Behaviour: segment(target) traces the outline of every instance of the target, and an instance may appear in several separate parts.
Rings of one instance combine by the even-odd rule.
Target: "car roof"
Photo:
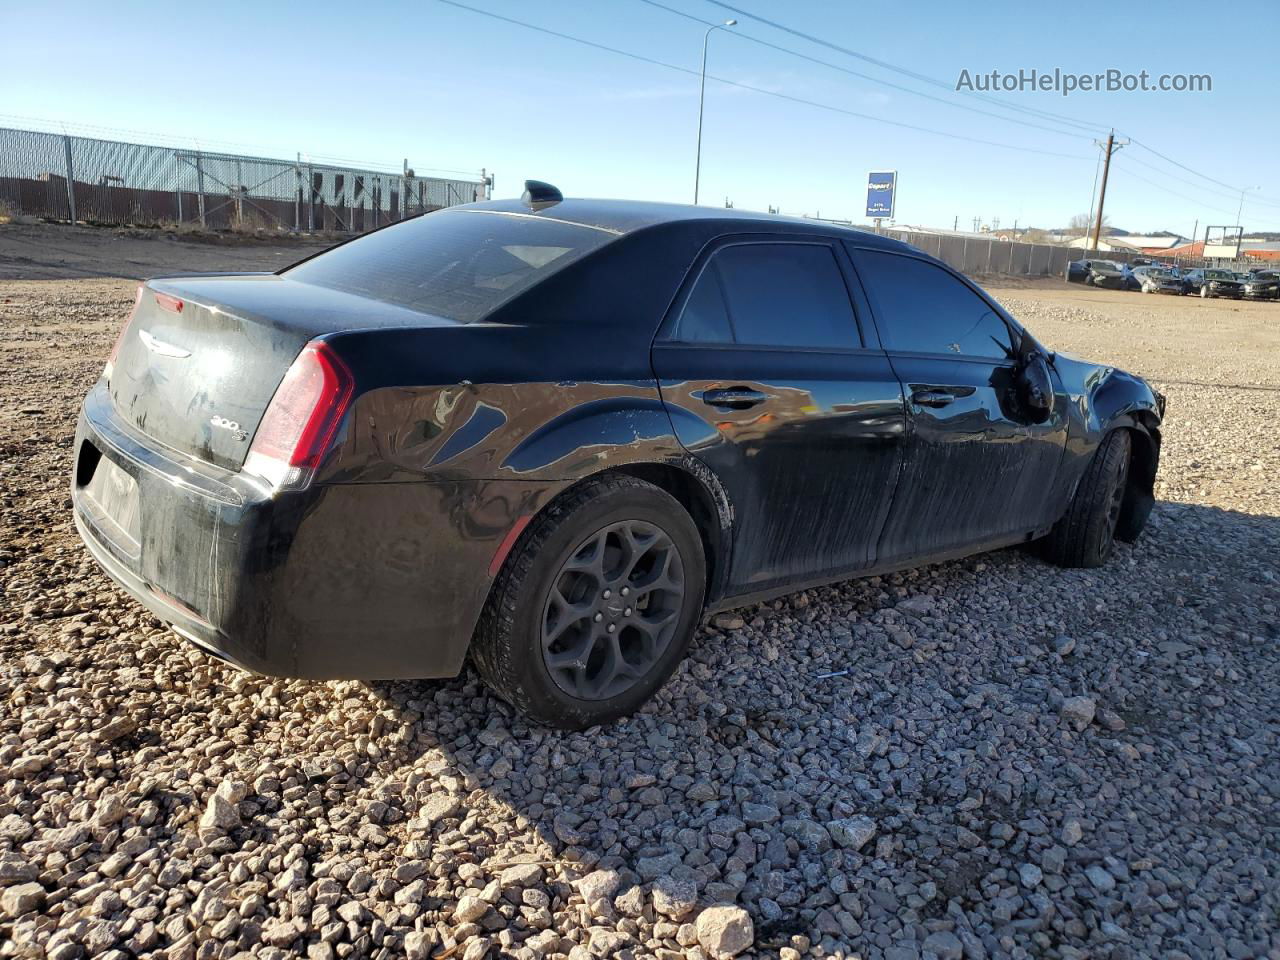
[[[919,253],[917,249],[898,240],[848,226],[821,221],[732,209],[657,202],[604,199],[567,198],[553,203],[528,204],[520,200],[485,201],[445,208],[457,212],[471,211],[520,215],[574,224],[624,235],[651,227],[682,222],[709,222],[722,221],[736,229],[754,232],[803,232],[828,235],[842,234],[867,246]]]

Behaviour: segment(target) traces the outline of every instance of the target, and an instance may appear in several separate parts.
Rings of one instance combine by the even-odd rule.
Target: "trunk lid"
[[[266,274],[152,280],[144,285],[137,307],[123,334],[108,380],[108,390],[118,416],[150,438],[178,452],[234,471],[242,467],[254,434],[281,380],[308,341],[329,333],[369,327],[447,325],[451,322],[415,311]]]

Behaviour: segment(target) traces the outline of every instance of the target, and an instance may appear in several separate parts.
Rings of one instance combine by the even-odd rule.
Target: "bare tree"
[[[1080,236],[1090,234],[1094,225],[1090,215],[1086,213],[1072,215],[1067,229],[1065,233],[1072,236]],[[1105,233],[1110,224],[1109,218],[1104,213],[1102,224]]]

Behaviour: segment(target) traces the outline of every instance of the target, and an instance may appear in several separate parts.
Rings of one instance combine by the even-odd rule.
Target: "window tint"
[[[723,296],[719,274],[714,263],[710,263],[700,276],[685,304],[678,322],[674,339],[686,342],[710,342],[733,343],[733,337]]]
[[[1006,359],[1009,354],[1010,339],[1007,327],[984,300],[963,283],[938,266],[906,256],[872,251],[859,251],[859,274],[877,306],[881,336],[886,349]]]
[[[615,238],[612,233],[581,226],[534,218],[467,211],[438,211],[370,234],[337,247],[283,272],[289,279],[360,295],[463,322],[479,320],[499,305]]]
[[[832,249],[826,245],[797,243],[751,243],[727,246],[715,252],[706,265],[688,299],[675,330],[675,338],[687,342],[712,341],[765,346],[848,349],[862,346],[846,285]]]

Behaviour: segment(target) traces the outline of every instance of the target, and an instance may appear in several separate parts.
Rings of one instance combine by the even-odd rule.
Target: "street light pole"
[[[1239,203],[1235,226],[1241,227],[1241,219],[1244,199],[1246,191],[1259,189],[1261,188],[1257,186],[1242,188],[1240,201]]]
[[[720,24],[716,24],[709,27],[704,35],[701,70],[700,75],[700,91],[697,142],[695,165],[695,179],[694,204],[698,203],[700,175],[700,159],[705,93],[706,68],[709,38],[712,32],[718,29],[733,27],[737,24],[736,19],[729,19]]]

